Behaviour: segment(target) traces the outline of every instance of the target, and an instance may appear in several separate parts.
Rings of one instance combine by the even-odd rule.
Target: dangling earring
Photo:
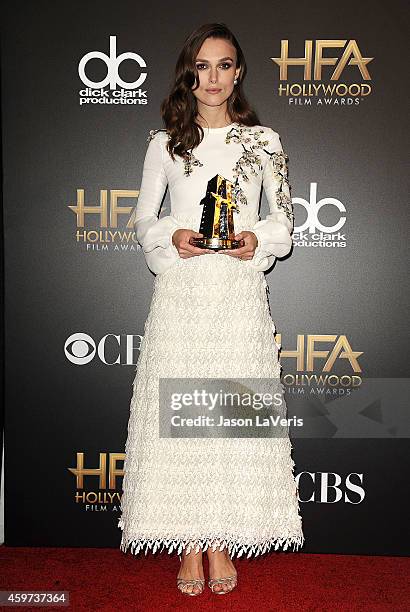
[[[234,81],[234,85],[236,85],[238,81],[237,80],[236,78]]]

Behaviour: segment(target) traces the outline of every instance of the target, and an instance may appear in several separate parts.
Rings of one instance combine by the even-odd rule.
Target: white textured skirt
[[[136,368],[126,442],[121,510],[118,526],[122,531],[121,550],[135,553],[162,550],[174,551],[227,548],[231,556],[256,555],[273,550],[302,547],[304,540],[289,436],[257,438],[164,438],[159,435],[159,378],[280,378],[281,368],[275,336],[275,326],[270,313],[265,276],[246,262],[224,254],[205,254],[200,256],[178,260],[167,270],[155,278],[153,295]]]

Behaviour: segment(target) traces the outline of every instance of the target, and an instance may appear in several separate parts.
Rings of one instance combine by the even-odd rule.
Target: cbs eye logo
[[[96,346],[94,340],[88,335],[84,333],[74,333],[66,341],[64,347],[64,351],[67,358],[71,363],[78,365],[84,365],[89,363],[94,358],[96,351]]]
[[[97,342],[89,335],[82,332],[70,334],[64,344],[64,353],[68,361],[76,365],[82,366],[88,364],[97,356],[102,363],[109,366],[120,365],[136,365],[137,355],[141,348],[143,336],[136,334],[119,335],[119,334],[108,333],[102,336]]]
[[[132,82],[127,82],[121,79],[118,72],[120,64],[125,60],[133,60],[142,68],[146,68],[146,63],[142,57],[136,53],[132,52],[125,52],[117,57],[116,36],[110,36],[110,56],[100,51],[92,51],[83,56],[80,61],[78,67],[78,73],[81,80],[86,86],[96,89],[101,89],[109,85],[110,90],[115,90],[117,85],[125,89],[134,89],[142,85],[147,77],[147,72],[142,72],[136,81]],[[107,68],[107,74],[105,78],[98,82],[93,81],[87,77],[85,70],[87,63],[93,59],[98,59],[104,62]]]

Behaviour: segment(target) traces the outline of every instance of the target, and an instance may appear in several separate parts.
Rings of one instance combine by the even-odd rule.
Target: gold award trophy
[[[199,238],[192,237],[189,242],[195,246],[200,248],[218,250],[236,249],[245,245],[243,238],[240,240],[234,240],[235,232],[234,228],[233,211],[238,212],[237,206],[232,197],[233,183],[218,174],[209,180],[205,197],[201,200],[200,204],[203,205],[203,209],[199,231],[204,236]]]

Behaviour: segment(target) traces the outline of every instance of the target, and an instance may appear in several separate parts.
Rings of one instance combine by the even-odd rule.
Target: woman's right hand
[[[214,253],[213,249],[203,249],[195,246],[189,243],[190,237],[203,237],[203,233],[196,232],[190,229],[178,229],[173,233],[172,237],[172,241],[178,251],[180,258],[187,258],[200,255],[208,253]]]

